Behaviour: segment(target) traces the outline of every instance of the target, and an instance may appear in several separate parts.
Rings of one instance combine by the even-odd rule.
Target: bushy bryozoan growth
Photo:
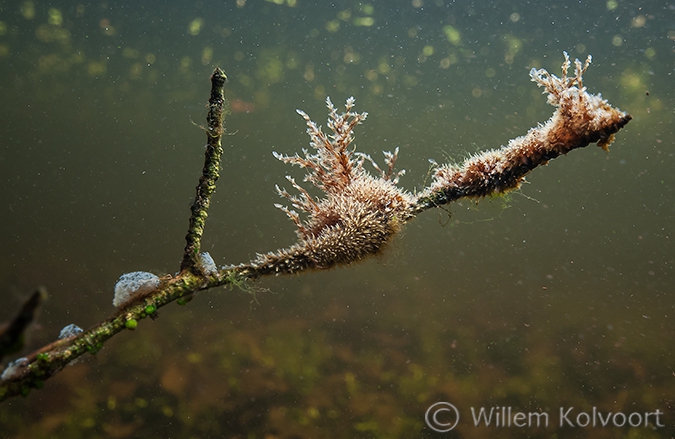
[[[547,123],[533,128],[525,135],[509,141],[507,146],[477,154],[461,164],[447,164],[437,168],[431,185],[415,196],[397,186],[399,173],[393,173],[398,151],[386,153],[387,171],[382,171],[369,156],[349,149],[355,127],[366,119],[366,113],[353,112],[354,98],[347,99],[345,114],[340,115],[328,98],[329,117],[327,126],[334,134],[326,135],[302,110],[297,112],[306,120],[314,154],[304,151],[304,155],[286,156],[274,153],[278,159],[308,169],[305,179],[324,192],[324,198],[314,198],[291,178],[287,178],[300,195],[294,196],[277,186],[278,193],[289,200],[293,207],[309,217],[304,221],[297,211],[278,205],[296,224],[299,241],[291,247],[262,255],[248,265],[241,267],[250,269],[249,276],[254,277],[266,274],[296,273],[310,268],[323,269],[354,262],[381,251],[407,220],[424,210],[467,197],[477,198],[518,188],[528,172],[569,151],[596,143],[606,151],[616,132],[630,121],[630,115],[612,107],[601,96],[587,93],[581,78],[591,62],[590,55],[584,64],[575,59],[574,76],[568,77],[568,70],[572,64],[566,52],[560,78],[542,69],[532,69],[529,76],[548,93],[548,103],[557,108]],[[380,175],[374,177],[363,168],[365,160],[371,162]]]
[[[299,242],[289,248],[258,256],[253,265],[257,273],[292,273],[311,268],[323,269],[360,260],[367,256],[379,253],[409,218],[413,197],[407,192],[397,186],[398,178],[402,173],[393,171],[399,150],[385,153],[387,169],[382,171],[368,155],[350,150],[354,127],[367,118],[367,113],[353,112],[354,98],[348,98],[345,113],[339,115],[329,98],[326,102],[329,112],[328,127],[333,134],[326,134],[302,110],[297,112],[306,120],[314,154],[304,149],[304,155],[286,156],[275,153],[275,157],[284,162],[297,165],[308,170],[305,180],[311,183],[324,193],[324,198],[316,198],[295,182],[293,178],[287,177],[292,186],[300,193],[297,197],[277,186],[278,193],[289,200],[294,208],[308,216],[304,221],[298,212],[279,204],[275,205],[285,212],[296,225]],[[376,178],[363,168],[366,161],[370,162],[379,174]]]
[[[461,165],[449,164],[439,167],[429,188],[424,191],[417,200],[415,212],[466,197],[477,198],[496,193],[502,193],[518,188],[527,173],[536,167],[570,151],[596,142],[606,152],[615,134],[632,119],[630,115],[612,107],[599,95],[588,94],[581,79],[591,61],[590,54],[584,64],[576,59],[574,77],[567,76],[571,64],[568,55],[564,53],[565,60],[562,66],[562,74],[560,78],[542,69],[531,69],[530,78],[548,93],[548,103],[556,107],[554,114],[546,123],[531,129],[526,135],[510,140],[507,146],[480,153],[468,159]]]

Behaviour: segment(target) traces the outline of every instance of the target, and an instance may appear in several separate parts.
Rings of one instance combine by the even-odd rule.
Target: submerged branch
[[[598,95],[587,94],[581,76],[589,66],[590,56],[585,64],[575,61],[575,77],[566,77],[570,63],[566,53],[561,79],[543,70],[531,70],[531,78],[548,93],[548,102],[556,107],[554,114],[545,124],[532,129],[524,136],[511,140],[506,146],[471,157],[460,165],[449,164],[439,167],[430,186],[416,196],[397,186],[399,173],[393,170],[398,153],[385,153],[386,173],[369,156],[350,149],[354,128],[366,118],[366,114],[353,112],[354,99],[347,100],[345,113],[340,115],[330,101],[328,127],[333,133],[327,136],[304,112],[299,113],[306,120],[314,154],[305,152],[304,157],[275,154],[282,161],[300,166],[309,171],[305,179],[324,192],[324,198],[314,198],[291,178],[288,179],[301,196],[294,196],[280,188],[276,188],[300,213],[278,204],[296,225],[298,242],[290,247],[261,255],[249,263],[217,269],[209,255],[199,251],[211,195],[214,191],[220,165],[225,75],[219,68],[213,73],[204,170],[197,189],[197,198],[193,206],[184,257],[178,275],[161,279],[149,273],[131,273],[120,278],[122,294],[115,301],[121,309],[107,320],[87,330],[57,341],[15,362],[6,369],[0,381],[0,401],[42,386],[43,382],[85,352],[96,353],[109,338],[125,329],[134,329],[141,318],[156,316],[157,309],[176,300],[184,302],[198,291],[225,285],[236,285],[268,275],[292,274],[311,269],[325,269],[356,262],[381,252],[406,223],[422,211],[466,197],[477,198],[516,189],[531,170],[569,151],[595,143],[606,151],[617,132],[631,120],[631,116],[612,107]],[[377,173],[375,177],[364,169],[364,161],[370,161]]]
[[[148,276],[132,277],[122,290],[135,284],[137,291],[124,291],[118,296],[116,286],[116,296],[113,302],[120,309],[113,316],[89,329],[58,340],[8,365],[0,379],[0,402],[15,395],[25,395],[33,388],[41,388],[44,381],[57,373],[74,360],[88,352],[94,354],[102,348],[105,341],[125,329],[135,329],[139,320],[149,316],[154,318],[158,309],[176,300],[188,301],[197,291],[243,281],[243,277],[238,272],[241,268],[225,268],[217,271],[207,263],[212,259],[200,253],[201,242],[210,203],[210,198],[216,188],[222,152],[221,139],[223,132],[224,104],[224,85],[227,79],[223,71],[217,68],[211,76],[212,85],[207,118],[207,141],[203,171],[197,187],[197,195],[192,207],[184,254],[178,275],[161,279],[149,273],[139,273]]]
[[[175,277],[163,280],[157,289],[144,296],[136,298],[108,319],[76,335],[61,339],[43,347],[9,365],[3,374],[0,384],[0,401],[19,395],[27,395],[31,388],[41,388],[45,380],[53,376],[74,360],[87,353],[96,354],[107,340],[125,329],[134,330],[137,326],[139,321],[147,317],[156,317],[158,309],[178,299],[190,296],[199,291],[239,282],[243,278],[238,272],[242,269],[224,269],[210,276],[203,276],[190,273],[182,273]]]
[[[191,209],[191,214],[184,253],[180,268],[181,272],[194,272],[198,267],[198,258],[200,251],[202,238],[210,204],[210,197],[215,191],[219,173],[220,162],[223,151],[221,144],[221,138],[223,134],[224,110],[225,101],[224,94],[224,85],[227,80],[226,74],[218,67],[211,76],[212,87],[209,102],[209,112],[207,116],[207,140],[204,165],[201,178],[196,189],[196,197]]]
[[[25,340],[25,333],[28,327],[34,319],[38,308],[47,297],[47,293],[43,288],[39,288],[23,303],[17,315],[9,322],[4,327],[0,328],[0,361],[5,356],[19,351],[23,348]]]

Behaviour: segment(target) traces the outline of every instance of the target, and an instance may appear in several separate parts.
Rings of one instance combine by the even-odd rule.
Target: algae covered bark
[[[223,151],[221,141],[224,130],[223,126],[225,110],[224,85],[228,78],[221,69],[217,68],[211,76],[212,86],[206,125],[207,141],[203,171],[196,190],[197,194],[191,209],[192,214],[186,238],[186,245],[180,271],[198,270],[198,262],[201,245],[201,239],[203,235],[211,196],[216,190],[216,182],[220,176],[220,162]]]

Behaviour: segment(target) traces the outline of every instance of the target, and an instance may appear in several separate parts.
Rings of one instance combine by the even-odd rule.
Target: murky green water
[[[576,151],[532,172],[522,189],[505,198],[457,204],[419,216],[383,257],[351,267],[259,281],[257,297],[227,288],[202,293],[186,307],[166,306],[157,321],[143,321],[136,331],[117,335],[101,352],[70,367],[25,398],[8,400],[0,408],[0,436],[28,438],[165,437],[283,438],[542,437],[670,437],[675,434],[673,230],[674,218],[673,142],[675,7],[664,2],[479,2],[438,0],[335,2],[229,0],[225,2],[176,2],[143,5],[30,1],[0,4],[0,167],[2,198],[0,245],[1,321],[11,318],[21,299],[40,284],[51,294],[30,334],[30,349],[50,342],[67,323],[88,327],[112,314],[112,289],[120,274],[137,270],[174,274],[181,258],[190,205],[203,160],[203,123],[213,67],[221,66],[228,75],[227,95],[231,104],[222,175],[210,214],[204,246],[219,264],[246,262],[258,253],[288,246],[295,240],[293,224],[273,204],[280,201],[273,188],[288,174],[300,179],[303,173],[274,160],[272,150],[289,155],[308,146],[304,123],[294,110],[299,107],[324,124],[326,95],[340,106],[351,95],[369,118],[357,131],[356,147],[380,159],[380,151],[401,147],[399,166],[408,170],[401,184],[412,191],[424,187],[430,161],[459,161],[476,151],[497,147],[548,118],[553,110],[527,75],[532,66],[558,73],[563,49],[578,58],[594,55],[584,84],[635,117],[606,154],[596,146]],[[569,420],[581,412],[664,413],[645,427],[560,427],[559,409],[573,407]],[[511,407],[513,412],[550,414],[549,426],[474,426],[471,408]],[[425,410],[440,400],[453,403],[462,415],[454,431],[437,434],[425,424]]]

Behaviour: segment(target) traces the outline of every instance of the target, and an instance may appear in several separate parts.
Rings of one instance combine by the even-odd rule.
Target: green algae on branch
[[[155,314],[158,309],[180,298],[191,295],[198,291],[228,284],[231,277],[230,269],[207,278],[189,273],[183,273],[176,277],[165,281],[155,291],[134,300],[128,305],[119,310],[115,315],[91,328],[72,337],[58,340],[27,356],[25,366],[16,370],[14,374],[0,381],[0,401],[19,395],[25,395],[33,388],[40,388],[44,381],[57,373],[74,360],[87,353],[96,354],[103,346],[105,342],[116,334],[126,329],[136,329],[139,321]]]
[[[191,214],[183,259],[180,268],[181,272],[188,271],[192,272],[199,271],[198,262],[203,234],[210,204],[210,197],[215,191],[218,178],[221,158],[223,151],[221,143],[223,132],[225,98],[224,97],[224,85],[228,78],[221,69],[216,68],[211,77],[212,87],[209,102],[209,111],[207,117],[207,141],[203,171],[197,187],[197,192],[195,200],[191,208]]]

